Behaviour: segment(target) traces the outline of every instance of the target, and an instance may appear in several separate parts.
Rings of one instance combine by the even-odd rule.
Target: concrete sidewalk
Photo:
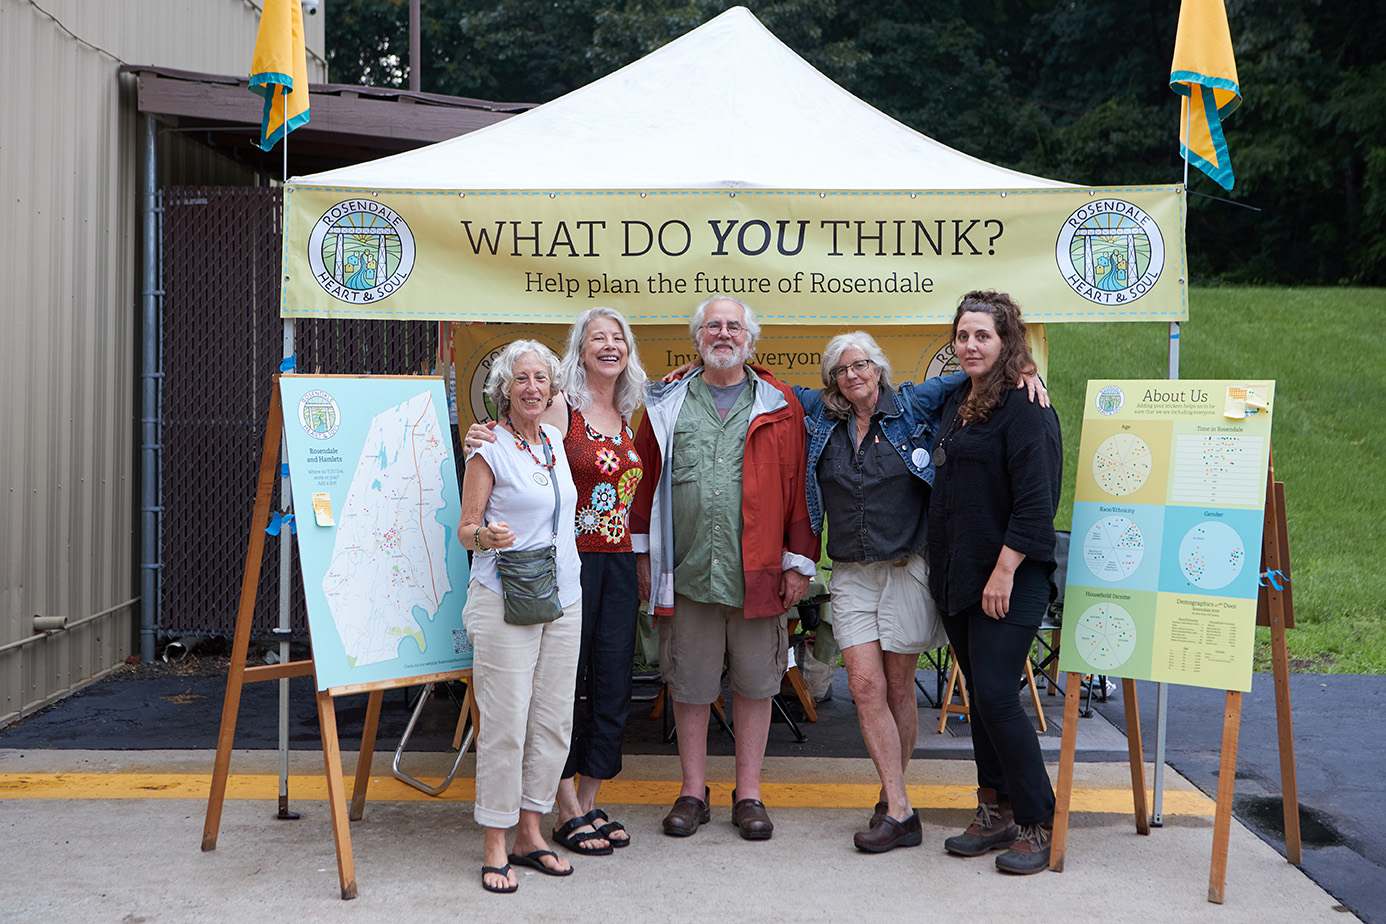
[[[1213,803],[1179,775],[1168,774],[1165,826],[1139,837],[1130,814],[1129,770],[1123,763],[1078,763],[1066,872],[1012,878],[995,871],[991,857],[960,859],[944,854],[942,840],[968,824],[974,782],[970,762],[926,759],[911,765],[911,787],[926,828],[923,847],[864,855],[852,848],[850,835],[865,823],[876,785],[871,762],[856,758],[770,758],[765,771],[765,798],[777,827],[771,842],[746,843],[730,824],[728,785],[714,789],[713,821],[688,840],[659,834],[659,823],[677,786],[677,759],[654,756],[630,758],[607,808],[630,828],[633,844],[606,858],[575,858],[572,878],[522,875],[518,894],[486,894],[479,885],[481,839],[461,777],[443,799],[428,799],[389,777],[389,755],[377,755],[365,817],[351,826],[359,899],[341,901],[329,815],[311,781],[322,777],[321,754],[294,752],[291,769],[298,821],[275,820],[277,754],[244,750],[233,755],[233,795],[226,803],[216,851],[199,851],[213,751],[113,751],[0,749],[0,829],[10,850],[0,891],[4,920],[13,924],[84,922],[436,921],[626,919],[660,921],[849,921],[888,916],[927,921],[1051,919],[1093,916],[1105,921],[1336,922],[1351,920],[1336,901],[1240,824],[1233,824],[1224,906],[1207,902]],[[414,775],[439,778],[451,764],[450,754],[411,754]],[[731,779],[730,758],[713,758],[711,778]]]
[[[968,727],[955,717],[940,735],[937,710],[925,698],[936,677],[921,670],[920,735],[908,779],[925,827],[924,846],[871,857],[853,849],[850,835],[865,825],[877,789],[841,669],[815,723],[803,722],[797,703],[789,705],[807,739],[799,742],[783,722],[772,726],[763,795],[778,829],[770,842],[745,843],[729,823],[732,738],[714,724],[709,733],[714,821],[686,841],[662,836],[658,824],[677,791],[678,759],[648,701],[632,703],[623,773],[603,789],[603,806],[632,830],[633,845],[606,858],[575,858],[572,878],[525,875],[517,895],[497,896],[480,889],[481,831],[471,819],[471,755],[451,788],[435,800],[391,778],[389,760],[411,712],[408,690],[392,691],[385,700],[365,817],[351,827],[359,899],[341,902],[311,680],[295,678],[290,699],[290,806],[302,819],[277,821],[276,684],[253,684],[244,691],[218,848],[199,851],[225,682],[225,665],[144,665],[122,672],[0,733],[0,842],[12,847],[0,885],[0,919],[6,922],[380,920],[606,919],[843,921],[886,915],[925,920],[988,920],[1085,915],[1108,921],[1386,921],[1386,887],[1376,857],[1384,818],[1377,763],[1385,678],[1295,677],[1301,801],[1344,833],[1346,842],[1320,847],[1306,837],[1305,873],[1285,862],[1278,833],[1239,808],[1229,847],[1225,906],[1207,903],[1222,693],[1179,689],[1172,702],[1163,826],[1142,837],[1135,833],[1119,695],[1078,723],[1073,806],[1066,871],[1013,879],[995,871],[990,857],[967,860],[946,856],[940,844],[970,821],[975,783]],[[1267,803],[1275,792],[1274,704],[1260,675],[1245,705],[1237,793]],[[447,774],[458,706],[440,694],[425,708],[403,763],[408,773],[433,782]],[[339,699],[337,714],[349,786],[366,701],[360,696]],[[1062,698],[1042,697],[1050,727],[1038,740],[1057,780]],[[1148,759],[1153,697],[1142,691]]]

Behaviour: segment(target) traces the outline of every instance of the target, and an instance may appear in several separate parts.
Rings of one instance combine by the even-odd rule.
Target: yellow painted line
[[[95,773],[0,773],[0,799],[208,799],[211,774]],[[761,797],[771,805],[788,808],[858,808],[875,803],[879,788],[874,784],[764,783]],[[459,778],[441,795],[434,798],[392,777],[373,776],[369,782],[367,802],[473,802],[475,795],[473,778]],[[668,805],[678,795],[678,781],[617,780],[607,781],[601,789],[604,804]],[[911,801],[919,809],[972,809],[975,805],[975,788],[970,785],[920,785],[909,786]],[[1073,792],[1072,810],[1078,812],[1125,814],[1133,812],[1132,794],[1128,789],[1077,787]],[[234,774],[228,778],[226,799],[274,801],[278,795],[278,775]],[[1163,796],[1163,814],[1213,816],[1215,802],[1198,791],[1166,791]],[[324,775],[290,775],[289,792],[292,798],[311,801],[326,801],[327,789]],[[712,785],[712,804],[731,806],[731,784]],[[433,787],[441,783],[441,778],[425,778],[421,781]]]

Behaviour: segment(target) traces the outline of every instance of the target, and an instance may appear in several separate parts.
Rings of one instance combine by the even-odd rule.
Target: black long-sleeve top
[[[929,506],[928,527],[931,594],[941,611],[951,615],[979,602],[1004,544],[1031,560],[1047,564],[1046,575],[1053,571],[1055,538],[1054,521],[1060,495],[1062,472],[1062,446],[1059,420],[1054,410],[1029,401],[1025,390],[1005,389],[1001,402],[986,422],[963,425],[956,412],[971,391],[970,381],[952,394],[943,409],[934,448],[942,445],[947,458],[937,469]]]

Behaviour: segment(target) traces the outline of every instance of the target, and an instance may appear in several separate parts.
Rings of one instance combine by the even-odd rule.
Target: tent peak
[[[1015,189],[1059,187],[1069,185],[1002,168],[950,148],[898,122],[844,90],[782,42],[744,6],[733,7],[635,61],[587,85],[504,122],[439,144],[355,167],[304,178],[301,182],[354,187],[492,190],[766,188],[791,189]]]

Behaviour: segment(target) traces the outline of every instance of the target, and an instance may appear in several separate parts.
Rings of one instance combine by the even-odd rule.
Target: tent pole
[[[279,639],[278,655],[281,665],[290,662],[291,617],[290,613],[293,530],[285,526],[279,534],[279,613],[276,633]],[[279,679],[278,732],[279,768],[278,819],[296,819],[298,815],[288,810],[289,706],[289,677]],[[286,518],[292,508],[289,473],[287,467],[287,446],[281,433],[281,510]],[[286,93],[280,93],[284,108],[283,117],[282,188],[287,188],[288,109]],[[294,355],[294,327],[292,318],[283,318],[283,359],[290,360]],[[283,270],[281,266],[278,283],[283,286]],[[285,211],[287,206],[286,200],[283,205]]]
[[[1163,822],[1162,810],[1168,705],[1168,684],[1156,683],[1156,717],[1153,754],[1154,774],[1150,821],[1152,827],[1161,827]],[[1168,380],[1177,380],[1180,375],[1179,367],[1180,325],[1179,321],[1170,321],[1169,326],[1168,355]],[[1189,145],[1192,116],[1192,97],[1184,96],[1184,104],[1186,116],[1183,147],[1184,193],[1187,197],[1188,189]]]

